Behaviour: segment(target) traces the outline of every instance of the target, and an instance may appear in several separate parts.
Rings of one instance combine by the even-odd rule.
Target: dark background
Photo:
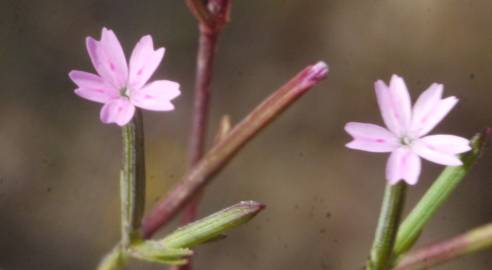
[[[384,184],[384,168],[387,155],[350,151],[343,146],[350,138],[342,129],[347,121],[381,123],[372,84],[377,79],[388,80],[393,73],[404,76],[414,98],[433,82],[445,83],[445,96],[456,95],[461,102],[435,131],[469,137],[491,123],[492,49],[492,2],[459,0],[437,1],[278,0],[264,1],[234,1],[231,21],[221,36],[214,80],[210,127],[211,138],[221,115],[229,113],[236,122],[265,97],[303,67],[318,60],[325,60],[332,67],[328,79],[301,99],[243,150],[208,188],[201,210],[202,216],[243,200],[256,200],[267,204],[268,209],[249,224],[231,233],[229,239],[197,248],[196,269],[317,269],[357,270],[364,264],[372,240]],[[98,118],[100,105],[83,100],[73,94],[74,85],[66,75],[72,69],[93,71],[83,41],[88,34],[99,39],[102,26],[115,30],[128,56],[138,38],[151,33],[157,45],[167,47],[166,57],[154,77],[180,81],[183,95],[176,100],[176,111],[169,113],[145,112],[148,162],[148,208],[183,175],[189,128],[197,38],[196,23],[182,1],[160,0],[147,1],[55,0],[38,1],[0,0],[0,268],[5,269],[94,269],[103,254],[109,251],[119,238],[118,172],[120,163],[120,132],[116,125],[103,125]],[[492,220],[491,172],[492,154],[489,150],[425,231],[419,245],[446,238]],[[435,269],[491,269],[492,251],[485,251]],[[408,209],[420,197],[442,168],[426,162],[418,185],[409,191]],[[156,265],[134,261],[127,269],[163,269]]]

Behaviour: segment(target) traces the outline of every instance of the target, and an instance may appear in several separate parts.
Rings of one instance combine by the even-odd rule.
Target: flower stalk
[[[398,227],[404,204],[407,183],[401,182],[398,183],[393,185],[388,183],[385,189],[381,211],[369,260],[367,266],[367,270],[383,270],[387,269],[387,265],[389,264]]]
[[[123,166],[120,177],[121,199],[121,228],[122,232],[121,241],[123,247],[127,247],[136,240],[140,239],[139,230],[145,206],[145,167],[144,144],[143,121],[141,112],[138,109],[134,118],[126,125],[122,128],[123,148],[123,158],[122,162]]]
[[[394,252],[395,256],[399,256],[409,250],[416,241],[424,227],[437,211],[447,200],[464,178],[470,170],[482,153],[492,132],[492,129],[487,128],[473,137],[471,140],[472,151],[461,156],[462,166],[446,167],[436,180],[402,223],[398,232],[397,239],[395,245]]]
[[[454,259],[492,247],[492,223],[480,227],[445,241],[440,242],[403,255],[403,257],[392,270],[423,270],[449,261]]]
[[[197,192],[207,185],[215,174],[219,172],[236,153],[260,131],[271,122],[295,101],[326,77],[328,71],[328,67],[324,62],[319,62],[304,69],[259,105],[227,134],[221,141],[213,146],[205,155],[184,177],[172,191],[168,195],[158,202],[157,206],[144,218],[142,225],[142,235],[147,238],[154,234],[161,226],[168,223]]]

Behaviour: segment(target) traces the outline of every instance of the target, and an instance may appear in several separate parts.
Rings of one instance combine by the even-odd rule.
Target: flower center
[[[125,97],[129,97],[130,93],[130,91],[128,87],[124,87],[120,89],[119,92],[121,96]]]
[[[412,145],[410,144],[414,141],[413,140],[411,137],[407,136],[404,136],[400,139],[400,143],[403,145],[407,145],[405,146]]]

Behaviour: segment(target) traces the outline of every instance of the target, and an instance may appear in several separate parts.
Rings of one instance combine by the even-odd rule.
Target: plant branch
[[[213,69],[218,37],[223,27],[227,21],[227,15],[230,8],[230,0],[210,0],[206,6],[202,0],[196,1],[186,1],[192,13],[197,19],[199,23],[199,36],[196,69],[194,105],[190,140],[189,145],[188,168],[191,169],[202,157],[205,149],[208,121],[210,97],[211,93],[210,89],[213,73]],[[185,209],[181,224],[186,224],[196,219],[198,208],[202,194],[197,194],[188,204]]]
[[[417,250],[404,255],[393,270],[420,270],[429,268],[458,258],[476,252],[492,247],[492,223],[480,227],[455,237]]]
[[[462,155],[461,159],[463,163],[463,166],[446,167],[436,180],[402,223],[398,232],[397,239],[395,244],[394,253],[397,257],[410,249],[416,241],[424,227],[454,191],[475,163],[484,150],[492,131],[489,127],[480,132],[471,139],[472,151]]]
[[[402,180],[398,183],[393,185],[388,183],[385,189],[382,206],[373,244],[367,266],[367,270],[385,270],[389,263],[400,219],[403,208],[405,197],[406,185]]]
[[[142,234],[146,239],[154,233],[163,225],[170,221],[186,203],[204,187],[208,184],[214,175],[219,172],[236,153],[261,130],[290,105],[301,96],[318,83],[325,78],[328,72],[328,67],[324,62],[320,62],[314,65],[308,66],[254,109],[250,114],[231,130],[225,138],[217,144],[212,147],[205,155],[184,177],[178,184],[172,192],[162,199],[152,211],[144,218],[142,226]]]

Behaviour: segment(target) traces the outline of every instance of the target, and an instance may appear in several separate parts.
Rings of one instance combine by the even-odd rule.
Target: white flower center
[[[408,146],[412,144],[413,140],[414,139],[408,136],[403,136],[402,138],[401,136],[400,143],[403,145]]]

